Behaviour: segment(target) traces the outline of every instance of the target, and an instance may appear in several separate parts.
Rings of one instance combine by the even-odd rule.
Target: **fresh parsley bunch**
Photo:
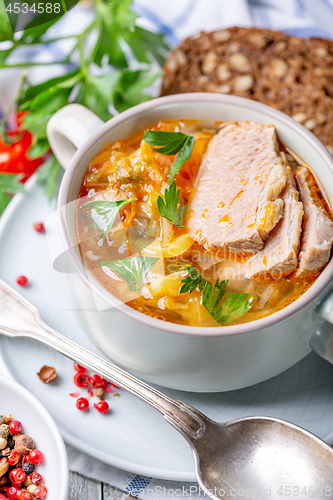
[[[19,102],[19,109],[27,112],[23,120],[22,129],[27,129],[35,136],[29,155],[33,158],[40,157],[49,151],[49,145],[46,134],[46,125],[53,114],[68,103],[73,102],[83,104],[105,121],[112,117],[109,107],[110,103],[120,112],[152,98],[145,91],[161,74],[155,69],[162,65],[169,49],[163,36],[143,29],[136,24],[137,16],[131,9],[132,0],[93,0],[94,17],[91,24],[78,35],[50,38],[47,31],[56,23],[57,19],[24,31],[18,40],[13,36],[4,9],[3,2],[0,1],[0,41],[10,41],[12,46],[0,50],[0,70],[5,68],[39,66],[62,64],[67,70],[65,75],[44,82],[38,85],[26,87]],[[11,64],[8,59],[17,50],[23,47],[40,46],[61,41],[69,38],[74,44],[64,59],[48,63],[26,62]],[[50,198],[54,195],[59,168],[59,164],[52,155],[39,171],[39,182],[45,183],[47,192]],[[130,60],[135,61],[139,69],[130,69]],[[80,64],[73,68],[73,61],[78,59]],[[103,70],[95,71],[95,67],[99,67]]]

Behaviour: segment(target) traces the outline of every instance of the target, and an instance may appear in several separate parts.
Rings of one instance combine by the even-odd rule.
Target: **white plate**
[[[75,399],[68,395],[77,389],[72,381],[74,373],[71,361],[35,342],[27,340],[12,340],[4,338],[0,340],[3,371],[29,389],[50,411],[66,441],[75,447],[111,465],[136,473],[164,479],[191,481],[195,479],[192,455],[183,438],[163,420],[160,414],[132,396],[121,391],[121,397],[107,396],[112,413],[108,415],[100,415],[93,409],[86,413],[80,413],[75,407]],[[0,277],[17,289],[29,300],[39,308],[42,317],[50,326],[94,352],[98,352],[76,324],[67,293],[66,276],[53,270],[47,246],[46,235],[36,233],[32,227],[33,222],[45,220],[55,209],[55,203],[49,205],[41,188],[32,184],[27,196],[17,195],[8,208],[0,223]],[[217,421],[226,421],[248,415],[267,415],[282,418],[302,426],[331,444],[333,440],[333,366],[312,354],[284,373],[270,380],[249,388],[226,393],[210,394],[193,394],[161,389],[171,397],[184,400]],[[35,373],[45,364],[56,367],[59,374],[58,382],[47,386],[40,382]],[[21,274],[27,275],[31,284],[28,288],[21,288],[15,284],[15,278]],[[54,225],[47,232],[52,244],[58,239]],[[85,395],[84,389],[79,395]]]
[[[0,375],[0,413],[4,415],[12,415],[14,419],[21,421],[24,433],[32,437],[35,442],[36,448],[40,449],[44,455],[44,462],[35,470],[43,476],[45,486],[48,488],[47,500],[68,500],[69,475],[67,453],[62,439],[54,421],[48,412],[34,396],[25,389],[15,382]]]

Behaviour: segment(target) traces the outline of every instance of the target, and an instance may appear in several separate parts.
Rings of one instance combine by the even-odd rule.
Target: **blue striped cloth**
[[[260,27],[283,31],[290,34],[302,37],[318,36],[325,38],[333,38],[333,0],[134,0],[134,9],[141,16],[139,22],[144,27],[165,33],[171,46],[174,46],[184,38],[202,30],[209,31],[233,26]],[[68,447],[70,470],[114,486],[133,496],[144,498],[161,498],[163,491],[174,490],[179,498],[191,497],[197,500],[204,495],[196,489],[196,484],[166,481],[140,476],[111,467]],[[73,26],[80,30],[88,23],[91,15],[88,9],[78,6],[57,24],[57,33],[68,34],[73,32]],[[67,42],[50,44],[40,51],[22,55],[32,60],[36,58],[41,61],[61,60],[69,49]],[[10,88],[13,92],[12,78],[21,70],[11,70],[0,81],[0,104],[4,105],[10,97],[6,94]],[[53,65],[52,67],[40,68],[30,72],[30,79],[36,82],[56,75],[63,69]]]

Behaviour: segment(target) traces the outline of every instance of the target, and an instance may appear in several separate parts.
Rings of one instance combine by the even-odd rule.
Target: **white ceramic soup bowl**
[[[47,496],[47,500],[68,500],[69,484],[69,469],[66,449],[62,438],[54,421],[48,412],[38,400],[28,391],[17,383],[0,375],[0,414],[5,416],[11,414],[14,420],[19,420],[22,424],[24,433],[32,437],[35,443],[36,448],[41,450],[44,456],[44,462],[36,467],[36,471],[43,475],[44,483],[48,490]]]
[[[328,291],[333,274],[333,260],[329,263],[317,280],[305,294],[284,309],[257,321],[232,326],[196,327],[174,324],[150,317],[131,308],[114,297],[86,270],[79,252],[75,228],[75,207],[82,180],[90,161],[102,148],[106,142],[129,137],[163,119],[194,119],[211,121],[244,120],[274,124],[281,140],[314,169],[329,198],[333,203],[333,157],[314,135],[288,116],[265,105],[239,97],[205,93],[192,93],[159,98],[132,108],[105,123],[84,107],[74,104],[65,107],[53,116],[48,125],[48,136],[54,152],[66,170],[59,193],[59,221],[62,241],[72,267],[68,274],[70,290],[78,305],[77,320],[93,343],[111,360],[140,378],[152,383],[181,390],[201,392],[227,391],[252,385],[279,374],[299,361],[313,349],[327,359],[333,360],[333,337],[330,345],[331,326],[328,321],[333,322],[333,298]]]

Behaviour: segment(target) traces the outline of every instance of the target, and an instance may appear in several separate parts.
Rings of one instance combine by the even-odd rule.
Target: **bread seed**
[[[167,71],[173,72],[178,68],[178,64],[176,58],[173,56],[172,56],[167,60],[166,67]]]
[[[307,118],[306,114],[302,113],[298,113],[292,116],[292,118],[296,121],[300,123],[303,123]]]
[[[228,85],[227,84],[223,85],[218,85],[210,84],[208,88],[209,91],[212,92],[227,94],[231,92],[231,87]]]
[[[315,52],[316,55],[320,57],[324,57],[327,56],[328,52],[327,51],[324,47],[317,47],[314,52]]]
[[[276,44],[274,49],[276,53],[280,53],[284,51],[287,47],[287,43],[285,41],[281,41]]]
[[[229,60],[231,65],[233,69],[242,73],[246,73],[250,71],[251,69],[251,65],[248,59],[243,54],[239,53],[234,53],[236,54],[231,55]]]
[[[202,86],[208,85],[207,84],[209,80],[208,77],[204,75],[200,75],[197,80],[197,83]]]
[[[209,52],[206,56],[203,63],[202,68],[203,73],[208,74],[212,73],[214,70],[216,66],[217,62],[217,57],[216,53],[212,52]]]
[[[227,30],[221,30],[223,31],[218,31],[213,33],[213,38],[217,41],[223,42],[229,40],[231,36],[231,33]]]
[[[272,67],[274,75],[278,78],[283,78],[286,74],[288,70],[288,64],[282,59],[275,59],[272,64]]]
[[[258,48],[264,48],[267,43],[267,42],[264,36],[258,33],[252,33],[254,34],[249,34],[248,37],[249,41]]]
[[[179,66],[184,66],[186,64],[187,60],[185,53],[181,50],[177,50],[174,54],[174,56]]]
[[[217,75],[219,79],[219,80],[224,81],[229,80],[231,77],[231,73],[227,64],[225,63],[221,64],[219,64],[217,68]]]
[[[240,45],[239,43],[231,43],[229,47],[230,54],[231,53],[235,53],[239,51]]]
[[[304,124],[304,125],[308,130],[312,130],[314,129],[316,125],[316,121],[313,119],[308,119]]]
[[[326,118],[324,114],[320,113],[319,112],[316,116],[316,120],[318,124],[324,124],[326,120]]]
[[[243,75],[235,78],[234,87],[235,92],[240,92],[245,91],[250,89],[254,82],[254,81],[251,75]]]

